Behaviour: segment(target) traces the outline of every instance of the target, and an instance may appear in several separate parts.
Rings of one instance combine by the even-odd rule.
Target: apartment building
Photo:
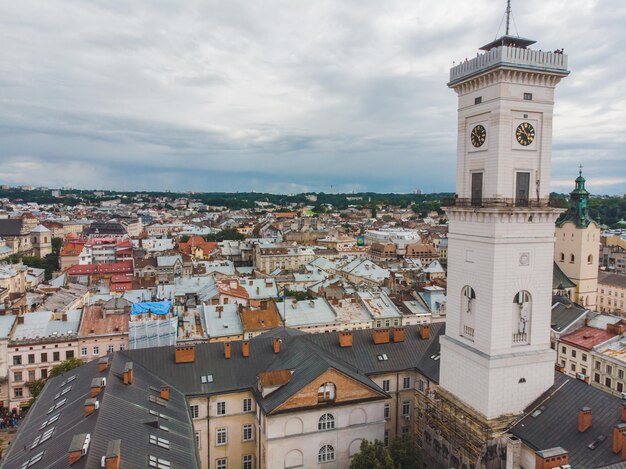
[[[254,265],[256,269],[263,273],[270,273],[278,269],[290,271],[296,271],[301,269],[307,264],[315,259],[316,256],[314,250],[308,247],[300,246],[296,247],[286,246],[273,246],[269,247],[259,244],[254,247]]]
[[[613,314],[626,315],[626,275],[614,273],[609,273],[600,271],[598,277],[598,307],[599,311]]]

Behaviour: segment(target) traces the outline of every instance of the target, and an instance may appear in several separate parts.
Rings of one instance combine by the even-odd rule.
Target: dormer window
[[[336,393],[336,389],[334,383],[328,382],[320,386],[318,390],[318,402],[323,402],[334,401]]]

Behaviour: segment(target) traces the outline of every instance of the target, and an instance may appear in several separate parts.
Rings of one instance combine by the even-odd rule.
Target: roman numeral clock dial
[[[486,138],[486,130],[484,126],[480,125],[477,125],[472,129],[470,137],[472,145],[477,148],[481,147],[484,143]]]
[[[535,137],[535,129],[531,124],[527,122],[523,122],[517,127],[516,132],[516,138],[519,144],[523,146],[527,146],[531,144]]]

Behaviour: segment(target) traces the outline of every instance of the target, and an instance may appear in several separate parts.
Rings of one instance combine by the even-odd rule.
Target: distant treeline
[[[103,195],[98,197],[93,194],[94,190],[61,190],[61,198],[52,197],[50,190],[25,190],[14,188],[0,191],[0,198],[7,198],[13,201],[32,202],[43,204],[59,204],[74,206],[79,204],[96,205],[103,201],[121,197],[122,203],[141,202],[154,203],[163,198],[174,199],[190,199],[207,205],[225,207],[232,210],[245,209],[264,210],[255,202],[266,202],[283,207],[292,204],[313,206],[313,212],[324,213],[329,204],[334,210],[344,210],[350,207],[377,209],[389,206],[412,209],[417,215],[424,216],[431,211],[442,212],[441,207],[453,200],[454,193],[405,194],[365,192],[344,194],[314,193],[305,193],[289,195],[252,192],[179,193],[171,192],[133,192],[101,191]],[[626,218],[626,198],[619,196],[593,197],[588,201],[591,216],[602,224],[612,227],[621,219]],[[565,208],[569,207],[569,196],[565,194],[552,193],[551,198],[553,205]],[[171,208],[169,204],[163,203],[164,207]]]

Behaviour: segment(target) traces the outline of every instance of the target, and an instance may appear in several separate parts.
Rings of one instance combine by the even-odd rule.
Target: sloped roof
[[[553,262],[553,283],[552,288],[553,290],[573,288],[577,285],[573,282],[565,275],[556,262]]]
[[[554,331],[559,332],[564,330],[579,319],[586,313],[586,309],[570,300],[569,298],[561,296],[553,296],[553,305],[551,311],[551,327]]]
[[[535,450],[544,450],[560,446],[569,452],[569,464],[574,468],[597,468],[621,462],[621,455],[612,453],[612,431],[615,424],[620,423],[619,412],[622,402],[619,398],[562,373],[556,373],[554,386],[527,408],[530,413],[512,428],[511,432]],[[584,433],[578,432],[578,410],[585,405],[592,409],[592,427]],[[606,438],[596,449],[591,449],[587,446],[596,440],[601,434]],[[533,418],[532,413],[537,408],[543,410]]]

